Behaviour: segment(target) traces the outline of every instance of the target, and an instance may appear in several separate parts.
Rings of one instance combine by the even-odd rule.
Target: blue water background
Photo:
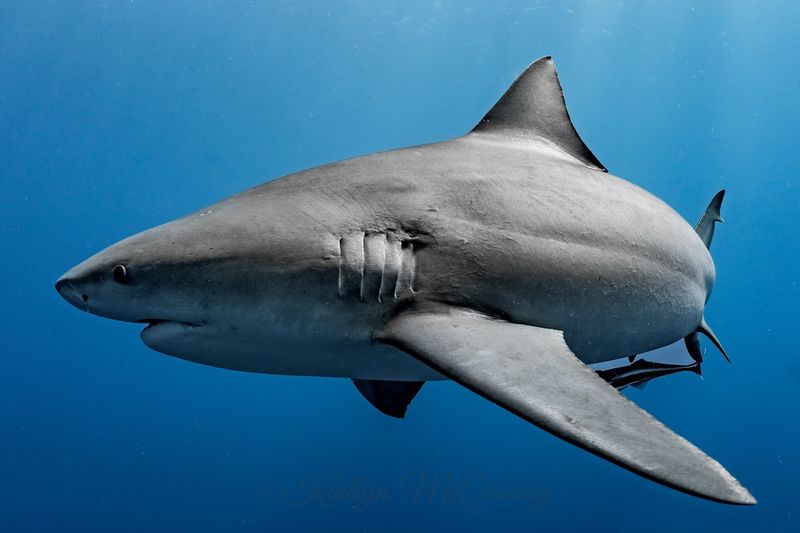
[[[341,529],[364,531],[456,530],[797,531],[800,527],[800,361],[798,357],[798,247],[800,83],[800,5],[796,2],[580,2],[415,2],[71,1],[6,0],[0,3],[0,274],[3,310],[0,370],[0,531],[260,531]],[[710,350],[702,380],[689,374],[666,378],[628,396],[729,468],[759,499],[757,507],[741,508],[707,502],[655,485],[558,440],[452,383],[429,383],[401,422],[381,416],[344,380],[244,374],[192,364],[150,351],[138,339],[139,326],[100,319],[69,307],[51,287],[65,269],[120,238],[182,215],[250,186],[317,164],[379,150],[452,138],[469,130],[529,62],[548,53],[554,55],[574,122],[587,144],[611,171],[657,194],[693,223],[718,188],[729,190],[713,249],[719,278],[706,315],[733,356],[732,367]]]

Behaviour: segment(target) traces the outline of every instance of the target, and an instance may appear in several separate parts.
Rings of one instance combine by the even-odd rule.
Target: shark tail
[[[703,215],[695,227],[696,232],[709,250],[713,239],[715,224],[718,222],[723,223],[724,221],[721,215],[721,208],[725,193],[724,188],[714,196],[708,205]],[[730,365],[731,361],[721,343],[703,317],[700,324],[695,331],[684,338],[687,350],[694,361],[701,364],[703,360],[703,353],[701,349],[698,333],[707,337],[717,348],[728,362]]]

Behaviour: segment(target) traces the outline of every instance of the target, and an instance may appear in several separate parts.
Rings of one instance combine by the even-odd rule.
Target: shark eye
[[[114,280],[118,283],[123,284],[127,284],[130,280],[129,281],[127,270],[125,266],[121,264],[115,265],[112,270],[112,276]]]

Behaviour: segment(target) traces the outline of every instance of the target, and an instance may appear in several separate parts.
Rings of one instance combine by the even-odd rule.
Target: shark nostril
[[[83,302],[86,303],[87,303],[89,298],[87,294],[83,293],[81,296]]]

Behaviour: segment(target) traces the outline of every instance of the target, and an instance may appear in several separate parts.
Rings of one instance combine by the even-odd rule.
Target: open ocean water
[[[319,1],[6,1],[0,2],[0,278],[3,288],[3,318],[0,324],[0,531],[530,531],[800,531],[800,360],[798,356],[798,208],[800,204],[800,3],[792,1],[337,2]],[[75,263],[123,237],[198,209],[232,193],[296,170],[374,151],[453,138],[470,130],[529,62],[544,55],[554,55],[573,121],[586,143],[611,172],[648,189],[694,223],[718,188],[728,191],[713,250],[719,277],[706,315],[732,356],[732,367],[710,348],[702,380],[691,374],[668,377],[625,394],[726,466],[760,501],[754,508],[709,503],[652,483],[560,441],[449,381],[427,384],[403,420],[389,419],[372,408],[347,380],[245,374],[193,364],[150,351],[137,338],[141,326],[106,320],[73,310],[53,289],[55,279]]]

